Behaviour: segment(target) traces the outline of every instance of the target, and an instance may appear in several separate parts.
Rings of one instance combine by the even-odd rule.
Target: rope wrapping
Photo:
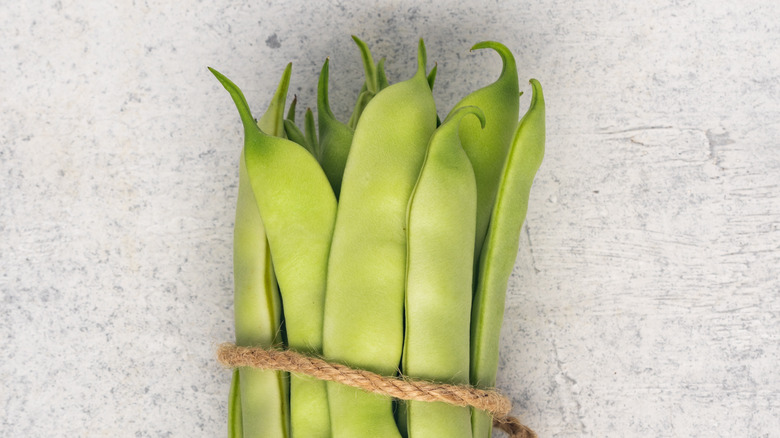
[[[442,402],[461,407],[470,406],[493,414],[493,426],[505,432],[512,438],[537,438],[536,434],[517,419],[509,415],[511,404],[508,398],[493,390],[482,390],[466,385],[454,385],[430,382],[406,377],[400,378],[383,376],[366,370],[356,369],[316,357],[308,356],[289,350],[264,349],[259,347],[240,347],[228,342],[219,346],[217,354],[219,362],[230,368],[245,367],[282,371],[310,376],[320,380],[331,381],[357,388],[370,392],[403,400],[411,400],[431,402]]]

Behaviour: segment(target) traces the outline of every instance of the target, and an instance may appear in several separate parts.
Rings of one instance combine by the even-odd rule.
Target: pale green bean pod
[[[281,345],[281,302],[272,265],[266,234],[249,179],[243,152],[239,161],[239,186],[234,231],[234,253],[233,257],[235,290],[234,295],[236,345],[267,347]],[[256,437],[283,438],[289,437],[288,427],[289,417],[287,373],[244,368],[234,370],[229,406],[229,438]],[[288,64],[279,86],[267,110],[258,122],[259,126],[273,135],[282,136],[281,123],[291,68]]]
[[[322,349],[322,322],[328,258],[336,211],[336,201],[325,175],[314,157],[298,145],[288,140],[267,135],[255,125],[243,94],[232,82],[218,73],[213,72],[231,95],[239,111],[245,130],[244,158],[257,205],[268,236],[270,250],[283,298],[287,339],[291,349],[310,354],[320,354]],[[330,431],[326,388],[324,382],[306,377],[294,375],[291,380],[290,396],[291,416],[291,431],[293,436],[310,437],[329,437]]]
[[[515,262],[519,244],[519,237],[526,215],[530,191],[534,177],[542,162],[545,142],[545,105],[541,85],[536,79],[530,79],[533,92],[529,109],[517,126],[506,163],[502,172],[497,196],[487,235],[480,259],[477,288],[472,309],[471,346],[471,384],[481,387],[495,387],[498,362],[499,338],[503,317],[507,283]],[[490,437],[492,420],[487,413],[475,410],[473,420],[474,438]]]
[[[475,107],[463,107],[451,114],[433,134],[420,174],[409,202],[407,222],[407,239],[405,315],[405,334],[402,371],[405,375],[437,382],[469,385],[469,349],[474,239],[476,226],[477,192],[474,174],[470,161],[461,146],[458,136],[458,126],[466,115],[475,115],[483,125],[485,121],[482,111]],[[406,403],[406,430],[410,438],[440,437],[457,438],[471,438],[471,410],[467,407],[458,407],[439,402],[410,401]]]
[[[330,256],[325,309],[324,352],[326,357],[356,367],[392,376],[396,374],[401,358],[403,342],[403,314],[406,262],[406,212],[408,201],[420,170],[430,136],[435,129],[436,109],[425,75],[425,46],[420,40],[417,72],[411,79],[390,86],[379,93],[366,107],[357,126],[344,173]],[[393,415],[393,400],[335,383],[328,383],[328,391],[333,435],[340,438],[365,437],[396,438],[400,436]]]
[[[459,131],[461,142],[473,166],[477,184],[477,223],[475,243],[475,257],[474,264],[476,269],[493,207],[501,173],[519,116],[519,90],[516,63],[511,51],[502,44],[490,41],[475,44],[471,50],[490,48],[496,51],[501,57],[503,64],[502,72],[495,82],[471,93],[465,97],[454,107],[453,111],[464,106],[475,105],[484,111],[486,122],[484,130],[474,119],[463,120]]]

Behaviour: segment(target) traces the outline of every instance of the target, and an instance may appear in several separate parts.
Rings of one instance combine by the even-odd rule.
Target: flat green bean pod
[[[245,130],[244,155],[250,181],[268,238],[271,255],[283,298],[287,338],[290,348],[300,352],[318,354],[322,347],[322,321],[328,257],[336,211],[336,201],[325,175],[314,157],[291,141],[267,135],[253,123],[252,115],[242,93],[230,80],[218,73],[213,72],[231,95],[239,111]],[[291,430],[294,435],[309,437],[329,436],[329,418],[325,382],[294,375],[291,381]]]
[[[403,312],[406,264],[406,212],[408,201],[423,162],[428,141],[435,128],[436,113],[435,106],[425,75],[425,46],[420,40],[417,72],[411,79],[390,86],[378,94],[366,107],[357,126],[344,173],[329,263],[325,311],[324,354],[330,359],[386,375],[395,375],[400,362],[403,342]],[[329,382],[328,389],[333,435],[341,438],[364,437],[400,437],[393,415],[391,399],[370,394],[342,385]]]
[[[501,56],[503,68],[499,78],[493,83],[466,96],[454,107],[453,111],[464,106],[475,105],[484,111],[486,122],[484,130],[474,119],[463,120],[459,131],[461,142],[473,165],[477,184],[477,223],[475,245],[475,259],[474,263],[476,268],[493,207],[501,173],[519,115],[519,89],[515,59],[509,49],[502,44],[496,42],[486,41],[474,45],[471,50],[490,48],[494,50]]]
[[[543,160],[545,139],[545,105],[541,85],[536,79],[530,79],[533,93],[529,109],[517,126],[506,163],[501,175],[500,183],[495,205],[480,259],[478,282],[472,310],[471,337],[472,341],[471,362],[471,384],[481,387],[491,387],[495,385],[498,362],[499,336],[503,318],[507,283],[515,262],[519,243],[519,237],[526,214],[529,196],[534,177]],[[473,423],[474,438],[489,437],[491,429],[491,418],[486,413],[474,411]]]
[[[236,341],[237,345],[270,347],[280,345],[281,302],[273,270],[267,239],[248,176],[244,156],[242,152],[239,171],[239,189],[234,229],[234,271],[235,291],[234,302]],[[287,373],[245,368],[240,368],[239,396],[242,422],[243,437],[288,437],[287,424],[289,416]]]
[[[281,324],[281,302],[274,274],[266,235],[248,175],[243,152],[239,161],[239,183],[234,232],[234,253],[233,257],[235,292],[234,300],[236,345],[269,347],[281,344],[280,332]],[[289,436],[287,423],[289,416],[287,373],[243,368],[234,372],[229,405],[229,437],[257,437],[284,438]],[[275,135],[281,135],[279,128],[291,70],[289,64],[283,75],[279,87],[266,112],[259,122],[262,127]]]
[[[458,125],[466,115],[475,115],[483,125],[485,121],[482,111],[475,107],[462,107],[450,115],[432,135],[422,169],[409,202],[407,224],[407,241],[405,315],[405,333],[402,372],[406,375],[438,382],[456,384],[469,384],[469,348],[474,239],[476,224],[476,206],[477,190],[472,166],[458,139]],[[459,407],[441,403],[411,401],[405,406],[408,437],[430,437],[471,438],[471,410],[467,407]]]

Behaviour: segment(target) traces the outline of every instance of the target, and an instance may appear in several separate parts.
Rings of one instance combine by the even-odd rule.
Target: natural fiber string
[[[354,369],[341,364],[329,362],[320,358],[307,356],[288,350],[268,350],[257,347],[240,347],[230,343],[219,345],[217,356],[220,363],[231,368],[246,367],[283,371],[311,376],[320,380],[332,381],[382,395],[399,399],[432,402],[436,401],[458,406],[468,406],[487,411],[493,415],[493,426],[507,433],[513,438],[536,438],[536,434],[529,428],[521,424],[517,418],[508,415],[512,406],[508,399],[496,391],[478,389],[464,385],[451,385],[406,378],[396,378],[384,376],[366,370]]]

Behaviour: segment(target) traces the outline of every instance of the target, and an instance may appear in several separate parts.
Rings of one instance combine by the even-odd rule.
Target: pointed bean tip
[[[225,76],[215,69],[211,67],[207,67],[210,72],[222,83],[224,83],[223,80],[228,78],[225,77]]]
[[[423,38],[420,38],[418,45],[418,71],[421,71],[424,76],[425,68],[427,61],[427,54],[426,49]]]
[[[530,107],[534,107],[536,105],[537,101],[541,101],[543,105],[544,100],[542,87],[540,83],[537,79],[532,78],[532,79],[528,80],[532,87],[532,94]]]

